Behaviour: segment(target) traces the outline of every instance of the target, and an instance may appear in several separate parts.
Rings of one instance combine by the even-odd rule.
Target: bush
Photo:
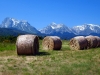
[[[0,36],[0,42],[12,43],[16,42],[17,36]]]

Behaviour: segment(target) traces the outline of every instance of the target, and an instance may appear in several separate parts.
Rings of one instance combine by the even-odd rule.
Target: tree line
[[[15,43],[17,38],[17,36],[0,36],[0,42],[5,43]]]
[[[3,43],[15,43],[17,39],[18,36],[0,36],[0,42]],[[39,39],[42,40],[44,38],[40,36],[39,35]]]

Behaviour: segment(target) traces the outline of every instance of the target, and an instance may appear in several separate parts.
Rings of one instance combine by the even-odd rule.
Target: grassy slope
[[[68,43],[70,41],[63,41],[63,43],[61,51],[46,51],[42,50],[41,41],[40,42],[40,55],[34,56],[19,56],[16,54],[15,45],[15,44],[7,44],[6,43],[5,48],[4,50],[5,51],[0,51],[0,75],[2,74],[5,75],[99,75],[100,73],[100,48],[96,48],[87,50],[81,50],[75,51],[70,50]],[[3,50],[2,45],[1,43],[0,45],[2,49]],[[7,47],[6,47],[7,45],[9,46]],[[9,51],[8,49],[9,47]],[[13,50],[10,50],[11,49]]]
[[[28,32],[22,31],[15,28],[16,29],[12,28],[0,28],[0,36],[10,36],[8,35],[17,36],[23,34],[28,34]]]

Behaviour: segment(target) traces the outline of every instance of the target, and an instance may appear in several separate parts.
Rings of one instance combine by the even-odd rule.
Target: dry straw
[[[96,36],[93,37],[96,37],[97,41],[97,47],[100,47],[100,37]]]
[[[87,48],[87,41],[85,37],[83,36],[77,36],[73,38],[70,40],[70,49],[73,50],[82,50]]]
[[[28,34],[26,35],[21,35],[17,37],[16,46],[17,50],[17,54],[20,55],[36,55],[39,51],[39,45],[38,36],[34,35],[30,35]]]
[[[97,47],[98,43],[97,38],[94,36],[90,35],[85,37],[87,39],[88,43],[87,48],[93,48]]]
[[[44,38],[42,44],[44,50],[60,50],[62,46],[62,44],[61,39],[57,36],[48,36]]]

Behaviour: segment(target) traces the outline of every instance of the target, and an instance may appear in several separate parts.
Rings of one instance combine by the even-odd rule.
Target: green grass
[[[0,43],[0,47],[2,45],[2,48],[0,50],[0,74],[7,75],[100,75],[100,48],[94,48],[86,50],[70,50],[69,43],[69,41],[63,40],[62,43],[62,49],[59,51],[47,51],[43,50],[41,45],[42,41],[40,39],[40,54],[35,56],[18,56],[16,52],[15,44],[13,43],[14,44],[9,43],[5,45],[7,45],[10,47],[5,47],[5,46],[1,44]],[[4,47],[6,48],[3,48]]]
[[[15,43],[0,43],[0,51],[9,50],[15,50]]]

